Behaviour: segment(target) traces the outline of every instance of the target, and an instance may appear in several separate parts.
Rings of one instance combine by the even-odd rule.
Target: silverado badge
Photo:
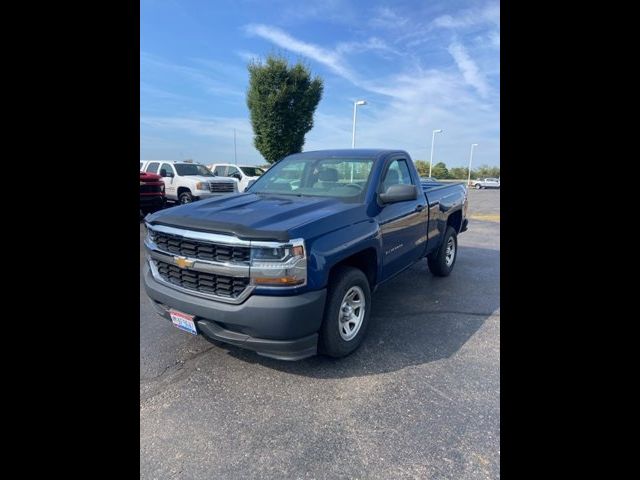
[[[174,256],[173,260],[175,264],[181,268],[188,268],[192,266],[195,262],[193,260],[189,260],[185,257],[181,256]]]

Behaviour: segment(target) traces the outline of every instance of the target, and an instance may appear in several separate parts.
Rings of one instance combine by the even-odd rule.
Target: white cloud
[[[173,72],[197,84],[207,93],[217,96],[232,96],[236,97],[245,95],[242,91],[230,85],[226,77],[229,74],[238,67],[228,67],[222,70],[219,63],[213,62],[216,65],[208,65],[216,68],[216,72],[207,71],[197,68],[173,63],[162,58],[141,51],[140,56],[141,67],[158,69]],[[203,64],[208,62],[201,59],[194,59],[199,63]]]
[[[258,36],[267,40],[280,47],[308,57],[324,65],[338,75],[351,81],[354,81],[354,75],[345,64],[343,59],[340,54],[334,51],[325,49],[316,45],[298,40],[278,28],[261,24],[250,24],[245,27],[246,32],[252,35]]]
[[[452,56],[464,78],[466,82],[477,90],[481,97],[486,98],[489,92],[489,88],[488,83],[476,64],[471,58],[462,44],[455,42],[449,46],[448,51]]]
[[[391,29],[402,27],[408,23],[409,19],[400,15],[388,7],[378,7],[375,11],[375,15],[369,22],[370,25],[376,27],[381,27]]]
[[[470,9],[464,10],[453,16],[448,14],[437,17],[432,23],[434,27],[454,29],[468,27],[480,24],[489,23],[499,25],[500,19],[500,8],[498,3],[490,3],[479,9]]]
[[[362,53],[367,51],[376,50],[376,51],[393,53],[398,55],[402,55],[400,52],[392,48],[383,40],[377,37],[370,37],[369,39],[363,42],[362,41],[344,42],[339,43],[336,47],[336,53],[341,54]]]

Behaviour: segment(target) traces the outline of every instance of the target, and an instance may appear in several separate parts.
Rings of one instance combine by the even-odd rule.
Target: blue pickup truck
[[[243,193],[210,199],[157,212],[145,217],[147,258],[143,272],[145,289],[158,313],[181,329],[211,340],[240,346],[276,359],[297,360],[319,353],[340,358],[357,349],[366,334],[372,307],[371,295],[377,287],[425,257],[432,274],[445,277],[453,270],[457,253],[457,235],[467,229],[467,188],[461,184],[443,184],[436,181],[422,182],[408,153],[400,150],[351,149],[315,151],[289,155],[275,164]]]

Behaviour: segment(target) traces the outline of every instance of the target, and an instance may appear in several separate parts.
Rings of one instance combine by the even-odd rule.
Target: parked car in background
[[[204,165],[190,161],[142,161],[141,168],[148,173],[159,174],[163,179],[167,199],[184,204],[199,200],[238,192],[238,182],[232,179],[222,178],[216,178],[212,172]]]
[[[472,180],[472,184],[476,189],[491,188],[500,188],[500,180],[496,178],[486,178],[482,179]]]
[[[140,198],[139,202],[140,214],[142,216],[164,208],[166,199],[165,192],[165,185],[160,176],[152,173],[147,173],[140,171]]]
[[[458,250],[457,236],[467,229],[467,187],[463,184],[422,183],[408,152],[400,150],[347,149],[297,153],[280,160],[258,179],[248,192],[208,201],[205,209],[192,204],[180,206],[145,217],[147,236],[144,242],[147,254],[143,276],[146,291],[159,315],[184,331],[256,351],[261,355],[293,361],[320,353],[340,358],[356,350],[365,336],[373,307],[371,295],[377,287],[426,257],[431,274],[442,277],[449,275],[454,267]],[[428,296],[432,283],[414,286]]]
[[[216,176],[233,178],[238,181],[238,188],[240,192],[244,192],[248,186],[260,177],[265,172],[261,167],[244,165],[224,164],[218,163],[209,165],[208,167]]]

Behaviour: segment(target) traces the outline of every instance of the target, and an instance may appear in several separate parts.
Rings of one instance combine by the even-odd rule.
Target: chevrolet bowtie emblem
[[[186,258],[182,256],[175,256],[173,260],[175,264],[181,268],[188,268],[192,266],[195,262],[193,260],[189,260]]]

